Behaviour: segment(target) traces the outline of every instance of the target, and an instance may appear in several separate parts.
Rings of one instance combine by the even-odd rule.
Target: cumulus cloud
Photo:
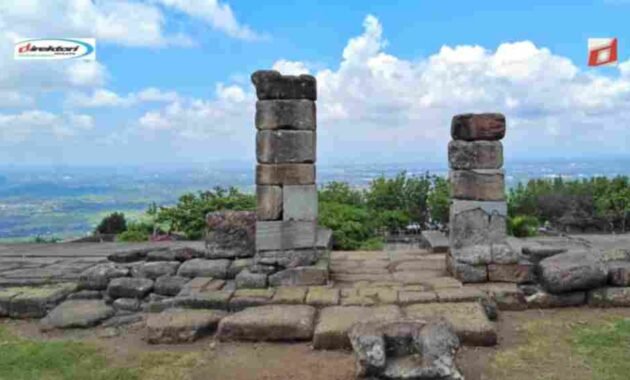
[[[8,144],[20,143],[30,139],[32,137],[53,137],[58,139],[62,139],[76,134],[82,131],[92,129],[94,125],[93,117],[86,115],[70,113],[62,114],[55,114],[50,112],[35,110],[14,114],[0,114],[0,140],[3,145]]]
[[[87,94],[82,92],[75,92],[68,95],[65,103],[67,107],[84,108],[126,107],[129,107],[143,103],[156,102],[172,102],[178,100],[179,96],[176,92],[170,91],[165,92],[153,87],[144,89],[136,93],[132,93],[122,96],[111,90],[101,88],[93,90],[91,94]]]
[[[241,24],[236,18],[230,6],[217,0],[156,0],[165,6],[175,9],[188,15],[199,19],[207,23],[214,29],[223,32],[232,37],[240,39],[253,41],[266,38],[266,36],[256,32],[246,25]]]

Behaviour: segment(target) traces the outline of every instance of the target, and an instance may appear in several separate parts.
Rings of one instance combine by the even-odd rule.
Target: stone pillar
[[[317,243],[318,231],[317,223],[318,205],[316,182],[316,79],[311,75],[284,76],[275,71],[257,71],[252,76],[252,81],[256,88],[257,96],[255,123],[257,131],[256,142],[256,155],[257,159],[256,174],[257,210],[255,267],[251,271],[271,274],[268,282],[272,285],[282,285],[280,277],[294,276],[295,272],[275,273],[299,267],[311,266],[317,262],[320,256]]]
[[[447,266],[452,275],[462,281],[471,283],[495,281],[519,282],[518,254],[506,243],[507,206],[506,201],[503,165],[503,147],[500,140],[505,136],[506,125],[504,116],[500,114],[463,114],[453,117],[451,128],[452,140],[448,146],[452,203],[450,209],[450,252],[447,258]]]

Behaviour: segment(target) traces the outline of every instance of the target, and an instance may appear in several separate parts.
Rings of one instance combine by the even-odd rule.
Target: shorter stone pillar
[[[296,268],[312,266],[320,259],[322,249],[318,249],[318,197],[316,185],[316,79],[311,75],[284,76],[275,71],[257,71],[252,76],[252,81],[256,88],[257,96],[255,124],[257,129],[256,146],[257,165],[256,170],[257,212],[255,266],[250,270],[269,274],[270,285],[284,285],[288,282],[302,284],[296,278]],[[305,282],[327,282],[327,266],[325,278]],[[307,271],[312,278],[313,271]]]
[[[450,209],[450,252],[447,258],[447,266],[452,275],[463,282],[476,282],[498,281],[519,282],[518,254],[506,243],[507,211],[503,165],[503,147],[500,140],[505,136],[506,126],[505,117],[500,114],[464,114],[455,116],[452,121],[451,130],[452,140],[448,146],[452,203]]]

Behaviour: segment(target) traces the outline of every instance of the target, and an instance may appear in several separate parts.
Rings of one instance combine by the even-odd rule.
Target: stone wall
[[[500,140],[505,136],[506,127],[505,118],[502,114],[463,114],[453,117],[451,128],[452,141],[448,144],[448,157],[450,170],[451,192],[452,201],[450,211],[450,253],[447,259],[447,265],[451,273],[463,282],[485,282],[489,281],[510,282],[520,282],[524,280],[520,271],[518,254],[506,242],[507,206],[506,202],[503,163],[503,147]]]
[[[258,100],[256,104],[256,168],[257,216],[255,241],[256,245],[255,266],[251,268],[252,273],[269,273],[269,285],[304,284],[300,277],[310,284],[327,282],[321,271],[324,264],[317,265],[325,250],[321,249],[322,244],[318,244],[318,235],[323,233],[317,226],[318,208],[316,181],[316,105],[317,91],[315,78],[309,75],[284,76],[275,71],[257,71],[251,77],[256,89]],[[314,277],[306,280],[303,276]]]

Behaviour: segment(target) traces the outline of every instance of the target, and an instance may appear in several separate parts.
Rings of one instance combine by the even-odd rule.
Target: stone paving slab
[[[146,339],[150,344],[173,343],[185,343],[194,341],[203,336],[211,334],[216,328],[220,320],[226,316],[226,312],[214,310],[176,310],[168,310],[158,314],[151,314],[147,317],[146,324]]]
[[[463,344],[474,346],[494,346],[497,342],[497,332],[495,324],[490,321],[480,303],[476,302],[464,302],[460,303],[437,303],[417,304],[406,307],[405,310],[407,317],[425,319],[439,317],[443,317],[451,323],[456,332]]]
[[[438,231],[433,231],[427,230],[421,232],[421,236],[426,240],[429,245],[431,252],[436,253],[444,253],[448,252],[449,248],[449,243],[448,236],[442,232]]]

